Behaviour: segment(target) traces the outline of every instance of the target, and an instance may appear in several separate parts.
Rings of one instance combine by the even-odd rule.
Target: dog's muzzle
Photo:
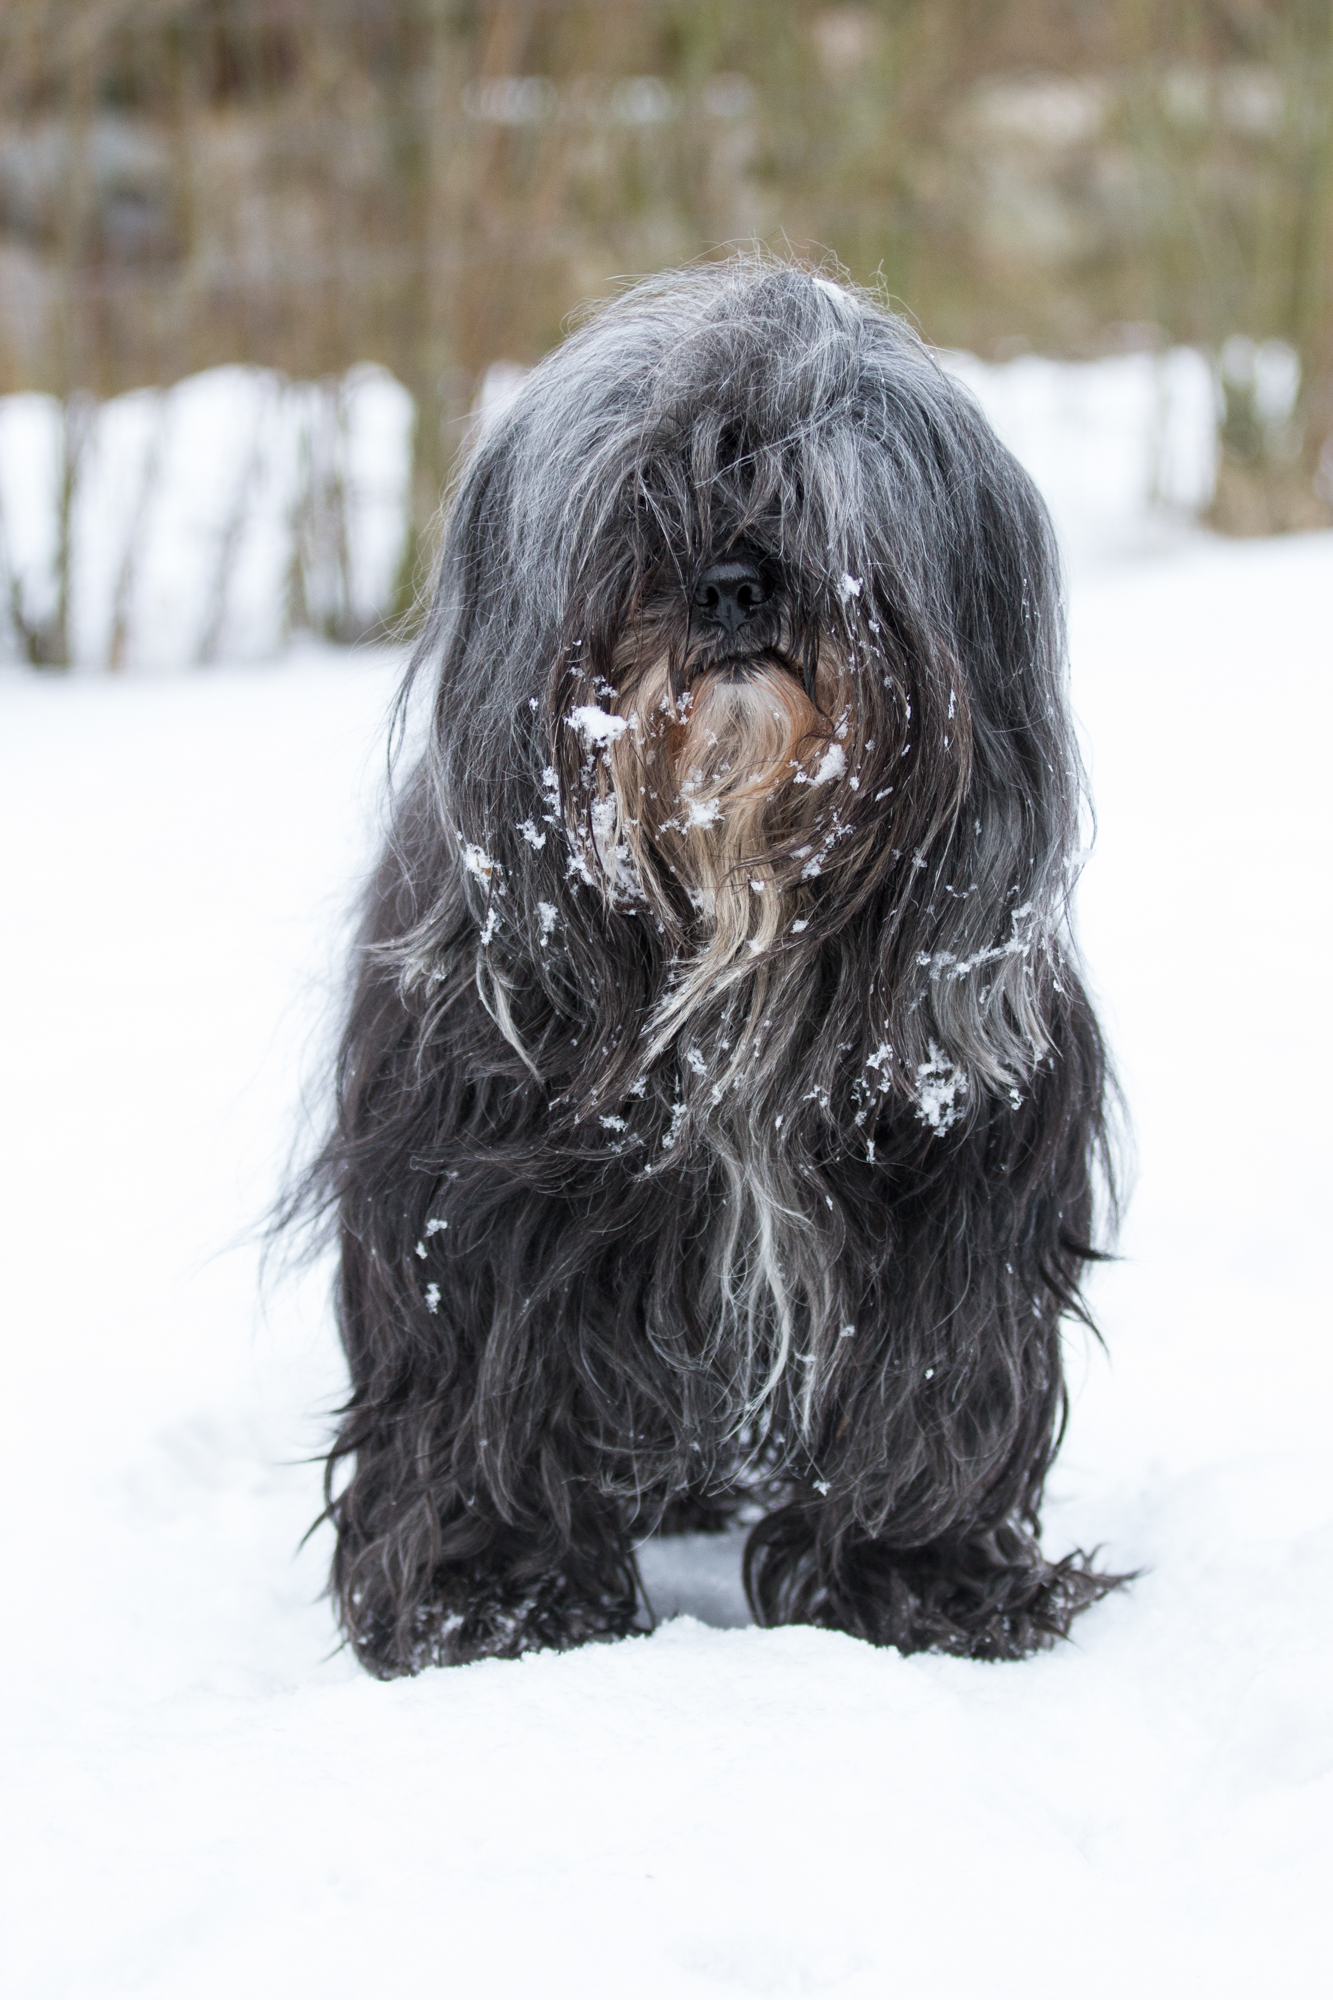
[[[774,651],[780,627],[780,592],[772,574],[750,557],[732,556],[712,563],[701,573],[690,597],[690,679],[705,673],[721,674],[730,680],[743,681],[758,668],[780,666],[790,672],[790,664]]]

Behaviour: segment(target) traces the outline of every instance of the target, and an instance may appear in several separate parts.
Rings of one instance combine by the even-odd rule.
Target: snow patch
[[[916,1067],[915,1097],[920,1119],[939,1135],[947,1132],[962,1118],[968,1085],[966,1073],[943,1054],[932,1040],[928,1045],[928,1059]]]
[[[607,712],[594,704],[585,704],[572,709],[566,722],[590,744],[606,747],[615,743],[625,734],[629,726],[627,719]]]
[[[832,781],[844,775],[847,767],[846,755],[840,743],[834,741],[827,748],[811,780],[813,784],[817,785]]]
[[[499,869],[499,865],[479,844],[463,841],[461,855],[465,869],[476,878],[489,886]]]

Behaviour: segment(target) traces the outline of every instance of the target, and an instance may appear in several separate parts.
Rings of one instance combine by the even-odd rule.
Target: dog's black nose
[[[752,619],[768,600],[770,592],[762,573],[754,563],[741,559],[726,559],[710,566],[702,575],[696,587],[693,602],[695,611],[702,623],[720,626],[729,634],[733,634]]]

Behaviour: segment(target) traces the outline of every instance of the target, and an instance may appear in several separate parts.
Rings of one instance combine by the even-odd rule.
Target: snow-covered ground
[[[469,1994],[493,2000],[689,2000],[765,1994],[915,2000],[1304,1995],[1318,1989],[1333,1843],[1333,1507],[1329,1462],[1327,900],[1333,535],[1262,545],[1197,544],[1085,576],[1074,594],[1076,685],[1102,821],[1082,897],[1084,932],[1136,1115],[1141,1171],[1121,1262],[1097,1286],[1110,1360],[1075,1341],[1076,1413],[1052,1486],[1049,1543],[1096,1542],[1143,1580],[1083,1619],[1076,1643],[1020,1667],[894,1656],[829,1633],[744,1629],[731,1544],[678,1545],[649,1564],[658,1606],[695,1612],[625,1643],[376,1685],[338,1654],[320,1588],[327,1541],[297,1545],[319,1502],[315,1448],[340,1379],[317,1274],[256,1299],[256,1251],[238,1238],[274,1184],[302,1071],[324,1015],[348,893],[372,833],[394,659],[323,654],[168,679],[0,676],[0,1039],[6,1070],[3,1162],[6,1595],[1,1701],[7,1770],[0,1853],[6,1991],[30,2000]]]

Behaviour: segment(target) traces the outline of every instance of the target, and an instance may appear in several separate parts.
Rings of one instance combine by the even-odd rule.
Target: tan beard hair
[[[652,1024],[649,1061],[671,1040],[700,1000],[757,973],[749,1011],[757,1020],[767,983],[760,960],[798,916],[803,863],[790,852],[818,816],[822,786],[815,778],[839,730],[839,674],[824,664],[816,681],[817,705],[789,670],[760,656],[736,679],[721,669],[709,670],[673,699],[668,660],[659,657],[626,678],[614,708],[630,724],[610,748],[607,775],[615,803],[615,823],[598,842],[604,869],[614,883],[618,852],[625,856],[649,905],[678,929],[680,918],[663,880],[664,871],[684,888],[693,910],[687,960]]]

